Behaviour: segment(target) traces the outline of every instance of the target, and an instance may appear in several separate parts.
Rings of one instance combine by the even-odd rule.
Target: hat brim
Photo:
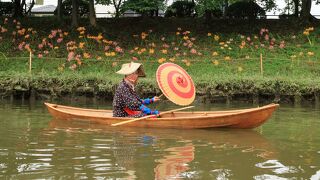
[[[123,64],[121,69],[115,73],[123,75],[129,75],[137,71],[138,71],[138,76],[141,77],[145,77],[146,75],[143,68],[143,65],[139,63],[126,63],[128,64]]]

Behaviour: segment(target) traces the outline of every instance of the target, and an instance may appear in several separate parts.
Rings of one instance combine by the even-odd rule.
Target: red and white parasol
[[[178,105],[182,105],[183,106],[191,104],[194,101],[195,97],[195,87],[193,82],[190,76],[184,69],[177,65],[173,63],[164,63],[158,67],[156,74],[157,84],[158,82],[159,87],[163,93],[169,100]]]

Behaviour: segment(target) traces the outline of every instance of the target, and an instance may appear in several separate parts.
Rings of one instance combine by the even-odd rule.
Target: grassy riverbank
[[[218,101],[238,100],[251,101],[271,101],[278,99],[282,102],[309,101],[317,102],[320,92],[320,80],[316,72],[311,71],[293,70],[287,69],[276,64],[271,61],[266,61],[264,65],[264,75],[262,76],[258,70],[245,73],[238,73],[236,67],[229,66],[229,68],[223,68],[215,66],[210,63],[195,63],[192,67],[181,64],[191,75],[196,85],[197,94],[201,101],[211,102]],[[32,73],[28,73],[28,64],[26,59],[12,59],[2,60],[1,68],[8,68],[0,73],[0,96],[7,97],[13,95],[21,99],[23,94],[26,98],[32,95],[43,99],[52,98],[57,98],[65,96],[81,96],[83,95],[91,97],[110,99],[118,83],[122,77],[114,73],[119,68],[118,66],[112,67],[112,62],[100,62],[83,64],[82,68],[76,71],[59,71],[60,62],[56,60],[34,59]],[[148,77],[140,80],[139,87],[139,92],[145,96],[150,95],[161,94],[155,81],[155,73],[158,63],[144,63],[146,71]],[[11,65],[16,61],[18,64]]]
[[[32,96],[43,98],[83,95],[110,99],[121,77],[114,73],[124,62],[135,61],[143,63],[148,77],[140,80],[139,91],[145,95],[161,94],[155,81],[155,72],[160,63],[173,62],[179,64],[189,72],[195,82],[198,95],[201,100],[216,101],[242,100],[251,101],[271,101],[275,100],[297,102],[304,100],[318,102],[320,91],[320,41],[319,28],[311,26],[303,27],[288,23],[273,21],[273,23],[260,21],[252,28],[252,22],[223,22],[219,20],[208,24],[201,21],[189,20],[155,19],[133,19],[107,20],[101,21],[97,29],[82,27],[74,31],[56,23],[51,19],[35,18],[19,22],[9,19],[2,19],[0,37],[0,97],[14,96],[19,97],[28,97]],[[30,74],[28,61],[30,52],[32,53],[32,70]],[[37,22],[51,24],[45,27],[36,26]]]

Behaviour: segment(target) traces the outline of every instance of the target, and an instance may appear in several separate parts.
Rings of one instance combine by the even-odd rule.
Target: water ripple
[[[267,161],[260,163],[256,164],[255,166],[260,168],[267,169],[271,169],[274,173],[279,174],[296,173],[300,171],[296,168],[292,166],[286,166],[281,163],[277,160],[267,160]]]

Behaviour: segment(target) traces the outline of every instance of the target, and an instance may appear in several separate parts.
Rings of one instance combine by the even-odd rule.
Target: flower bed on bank
[[[39,26],[35,27],[31,25],[43,19],[32,19],[24,22],[13,19],[7,19],[3,18],[0,24],[0,96],[5,97],[11,96],[22,97],[34,96],[41,98],[59,97],[67,95],[83,95],[95,97],[112,97],[114,89],[121,78],[114,73],[124,62],[136,61],[144,64],[148,77],[141,80],[139,88],[141,93],[146,95],[160,93],[155,81],[155,72],[159,64],[167,62],[177,63],[186,69],[193,78],[196,85],[198,96],[202,101],[226,101],[238,99],[248,101],[271,100],[297,102],[303,100],[317,102],[319,95],[320,56],[319,43],[319,31],[317,27],[310,26],[285,33],[278,30],[271,24],[261,24],[253,30],[242,33],[232,32],[218,32],[213,28],[204,28],[200,30],[185,23],[177,22],[175,27],[165,27],[168,22],[173,24],[175,20],[161,20],[155,24],[151,23],[144,25],[137,23],[138,27],[130,29],[124,27],[121,32],[117,32],[112,29],[108,31],[107,27],[93,30],[85,26],[72,30],[58,24],[51,29]],[[108,23],[109,27],[118,26],[123,20],[117,22]],[[33,63],[29,66],[30,55]]]

